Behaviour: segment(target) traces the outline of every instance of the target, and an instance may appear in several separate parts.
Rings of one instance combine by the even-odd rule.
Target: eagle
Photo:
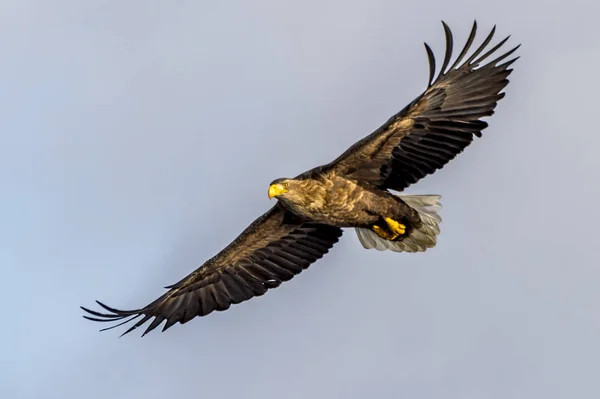
[[[435,246],[440,232],[440,196],[397,194],[426,176],[443,167],[465,149],[488,125],[482,118],[491,116],[509,81],[510,67],[519,57],[508,59],[520,45],[498,55],[499,50],[511,36],[506,37],[494,46],[489,46],[496,30],[495,26],[476,49],[468,55],[477,33],[477,21],[474,22],[466,43],[452,64],[453,35],[448,25],[442,21],[446,48],[442,64],[437,76],[435,55],[429,45],[425,43],[429,66],[429,80],[424,92],[372,133],[354,144],[334,161],[307,171],[293,178],[278,178],[268,186],[268,199],[276,199],[275,205],[249,225],[242,233],[220,252],[175,284],[165,287],[168,291],[146,306],[135,310],[119,310],[96,301],[104,310],[97,311],[82,307],[88,320],[114,323],[105,330],[136,321],[122,335],[127,334],[149,322],[142,337],[164,322],[163,332],[178,322],[184,324],[196,317],[227,309],[231,306],[264,294],[300,273],[326,254],[342,236],[343,229],[354,229],[362,246],[367,249],[388,250],[399,252],[422,252]]]

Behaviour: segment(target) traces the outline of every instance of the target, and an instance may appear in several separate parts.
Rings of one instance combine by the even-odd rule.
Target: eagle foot
[[[406,230],[406,226],[390,218],[384,218],[388,228],[385,229],[377,225],[373,225],[372,229],[377,235],[386,240],[392,241],[400,236],[405,234]]]
[[[406,231],[406,226],[390,218],[386,218],[384,219],[387,223],[389,230],[395,235],[394,239],[395,238],[401,235],[404,235]]]

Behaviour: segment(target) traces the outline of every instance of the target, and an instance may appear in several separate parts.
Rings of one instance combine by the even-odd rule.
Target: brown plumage
[[[411,252],[420,252],[435,246],[441,219],[437,212],[441,206],[437,195],[394,195],[389,190],[400,191],[443,166],[466,148],[488,125],[480,118],[492,115],[498,101],[505,96],[501,91],[508,83],[509,67],[518,57],[505,61],[519,46],[499,55],[494,55],[508,38],[488,49],[496,27],[467,58],[477,30],[475,23],[464,47],[450,67],[454,39],[449,27],[443,22],[446,39],[446,52],[439,74],[435,78],[435,59],[431,48],[425,43],[430,65],[429,82],[425,91],[373,133],[356,143],[333,162],[310,170],[292,179],[277,179],[269,187],[269,196],[278,198],[277,204],[256,220],[227,247],[181,281],[168,287],[168,291],[144,308],[128,311],[114,309],[98,302],[109,314],[82,308],[91,316],[83,316],[90,320],[119,323],[109,328],[137,320],[124,334],[150,321],[143,335],[165,322],[163,331],[178,322],[185,323],[197,316],[204,316],[215,310],[227,310],[230,306],[260,295],[290,279],[327,253],[342,235],[342,228],[354,228],[364,248]]]

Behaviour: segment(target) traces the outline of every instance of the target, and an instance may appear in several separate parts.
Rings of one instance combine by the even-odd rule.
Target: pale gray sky
[[[304,398],[594,398],[600,396],[600,265],[597,259],[600,131],[597,125],[600,51],[600,4],[588,1],[418,1],[176,1],[4,1],[0,6],[0,110],[0,258],[4,314],[1,331],[0,397],[5,398]],[[507,92],[483,136],[443,170],[413,186],[410,193],[442,193],[444,221],[438,247],[421,255],[365,251],[350,230],[330,254],[292,281],[262,297],[140,340],[137,333],[118,339],[121,329],[98,334],[99,325],[83,320],[78,305],[93,305],[94,298],[125,309],[146,304],[229,242],[269,206],[266,189],[273,178],[293,175],[334,158],[422,92],[428,77],[424,40],[441,56],[444,40],[440,19],[448,22],[462,45],[475,17],[483,35],[496,23],[499,37],[512,34],[511,44],[523,43]]]

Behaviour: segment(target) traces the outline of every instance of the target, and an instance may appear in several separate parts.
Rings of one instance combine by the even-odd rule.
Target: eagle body
[[[167,287],[167,291],[143,308],[131,310],[119,310],[96,301],[107,313],[83,308],[88,320],[117,323],[107,329],[135,321],[124,335],[149,322],[143,336],[164,322],[163,331],[178,323],[184,324],[198,316],[204,316],[261,295],[291,279],[322,257],[339,241],[344,229],[354,229],[363,248],[401,252],[422,252],[436,246],[441,218],[438,212],[441,207],[439,195],[410,195],[401,193],[404,189],[442,168],[464,150],[489,125],[481,119],[491,116],[509,81],[510,67],[519,57],[505,60],[517,50],[517,46],[501,54],[496,53],[507,41],[508,37],[491,47],[495,27],[471,53],[478,25],[474,23],[465,45],[452,63],[454,41],[450,28],[443,22],[446,41],[446,50],[441,67],[436,76],[436,60],[430,47],[425,43],[429,64],[429,80],[425,90],[405,107],[372,133],[350,147],[331,163],[312,169],[293,178],[275,179],[268,188],[269,198],[277,198],[276,204],[253,222],[226,247],[178,282]]]
[[[281,195],[280,202],[284,208],[301,218],[315,222],[343,228],[365,228],[369,229],[376,224],[383,228],[381,221],[386,217],[403,222],[412,229],[421,226],[421,222],[418,212],[406,204],[401,198],[390,193],[390,192],[345,176],[338,175],[334,170],[328,170],[324,166],[310,171],[294,179],[278,179],[271,184],[276,184],[286,181],[291,185],[291,191],[295,195]]]

